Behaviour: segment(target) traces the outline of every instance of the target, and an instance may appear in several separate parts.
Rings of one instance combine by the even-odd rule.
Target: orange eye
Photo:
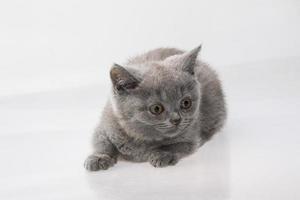
[[[188,97],[187,97],[183,99],[180,104],[181,109],[188,109],[192,106],[192,102],[190,98]]]
[[[151,106],[150,105],[149,109],[152,114],[157,115],[161,114],[164,110],[164,107],[160,104],[155,104]]]

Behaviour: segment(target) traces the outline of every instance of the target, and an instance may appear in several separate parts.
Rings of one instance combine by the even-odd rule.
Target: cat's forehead
[[[181,71],[177,71],[174,69],[169,69],[163,66],[155,66],[145,74],[139,88],[145,95],[146,98],[152,97],[160,98],[158,99],[163,101],[180,99],[185,93],[192,90],[196,83],[194,79],[188,74]]]
[[[158,64],[154,63],[153,65],[152,63],[148,70],[144,73],[143,78],[142,84],[150,86],[154,88],[159,88],[163,85],[167,87],[169,85],[174,85],[172,86],[180,85],[189,80],[187,78],[187,74],[174,68],[169,66],[165,66]]]
[[[168,83],[160,85],[157,85],[154,87],[150,85],[143,85],[139,87],[138,94],[138,98],[144,99],[142,100],[149,103],[158,102],[165,102],[169,103],[176,102],[181,99],[185,96],[188,95],[192,97],[193,97],[197,96],[197,92],[199,91],[195,90],[197,87],[197,82],[195,81],[189,81],[184,84],[180,83],[172,84],[168,84]]]

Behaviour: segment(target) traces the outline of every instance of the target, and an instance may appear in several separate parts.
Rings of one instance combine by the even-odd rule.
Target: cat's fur
[[[122,67],[116,64],[112,67],[110,74],[112,82],[112,94],[105,107],[101,121],[95,132],[93,139],[94,152],[85,160],[85,168],[92,171],[109,168],[115,164],[119,158],[137,162],[149,162],[156,167],[162,167],[176,164],[178,160],[192,153],[215,134],[223,125],[226,115],[224,98],[220,82],[215,72],[206,64],[196,59],[201,47],[200,46],[188,52],[172,48],[161,48],[153,50],[132,59]],[[153,107],[157,112],[163,106],[163,113],[156,115],[150,113],[149,106],[160,104],[159,108]],[[183,104],[189,108],[183,109]]]

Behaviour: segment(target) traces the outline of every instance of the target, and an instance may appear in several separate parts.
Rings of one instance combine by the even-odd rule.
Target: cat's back
[[[134,57],[128,60],[128,64],[133,65],[137,65],[153,61],[160,61],[164,60],[169,57],[175,55],[182,54],[183,52],[184,51],[174,48],[156,48],[158,49],[154,49],[140,55]]]

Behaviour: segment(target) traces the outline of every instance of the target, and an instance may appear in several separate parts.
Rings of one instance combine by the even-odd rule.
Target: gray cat
[[[191,154],[207,141],[223,126],[226,115],[224,98],[220,82],[215,72],[206,64],[196,59],[201,46],[187,52],[172,48],[161,48],[153,50],[132,59],[123,66],[116,64],[111,68],[110,75],[112,83],[112,94],[104,109],[101,121],[95,132],[93,139],[94,152],[85,160],[85,169],[92,171],[107,169],[115,164],[119,158],[136,162],[148,162],[155,167],[162,167],[174,165],[182,158]]]

